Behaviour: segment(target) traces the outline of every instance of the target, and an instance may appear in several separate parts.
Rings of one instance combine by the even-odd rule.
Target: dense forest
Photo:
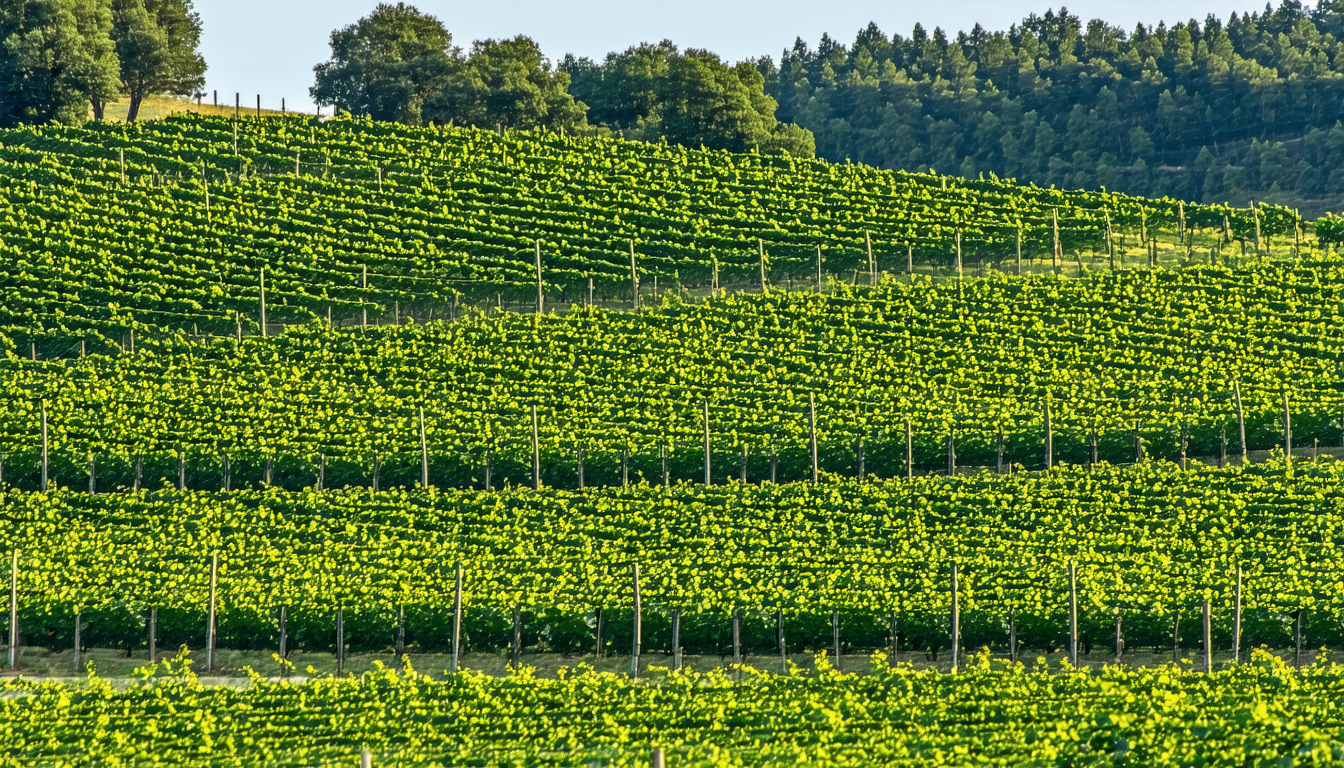
[[[814,50],[800,39],[777,63],[768,57],[756,61],[768,94],[778,102],[777,118],[812,131],[818,156],[894,168],[938,170],[970,177],[987,174],[1068,188],[1100,188],[1147,196],[1170,196],[1206,202],[1264,200],[1300,208],[1307,216],[1341,208],[1344,177],[1344,0],[1327,0],[1314,9],[1286,0],[1277,8],[1255,13],[1125,30],[1096,20],[1085,23],[1064,9],[1031,16],[1004,32],[989,32],[979,25],[952,38],[937,28],[931,34],[917,25],[909,37],[889,36],[870,23],[848,47],[825,35]]]

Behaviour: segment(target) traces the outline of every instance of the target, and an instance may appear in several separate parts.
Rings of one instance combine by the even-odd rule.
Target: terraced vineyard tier
[[[1054,260],[1057,217],[1060,256],[1104,253],[1108,215],[1121,261],[1147,266],[1160,231],[1164,248],[1181,260],[1229,257],[1238,248],[1298,243],[1300,221],[1291,210],[1261,205],[1260,213],[1102,193],[1072,192],[801,160],[538,133],[494,133],[341,120],[326,122],[280,117],[251,120],[182,115],[133,125],[23,128],[0,132],[0,332],[54,354],[80,337],[122,339],[130,329],[235,332],[237,324],[257,329],[264,269],[270,323],[290,323],[328,314],[347,322],[388,321],[404,311],[449,316],[459,300],[535,300],[535,242],[540,241],[545,291],[551,303],[584,297],[591,279],[599,297],[630,297],[632,261],[647,291],[655,285],[740,284],[814,282],[818,270],[844,277],[903,271],[908,256],[923,265],[953,266],[959,240],[965,265],[1016,259],[1019,237],[1025,258]]]
[[[1338,701],[1344,694],[1344,677],[1338,665],[1322,665],[1299,677],[1270,658],[1258,657],[1255,663],[1208,675],[1175,669],[1109,670],[1099,676],[978,667],[957,675],[880,668],[876,675],[744,675],[739,684],[726,674],[670,676],[650,684],[580,669],[560,680],[538,680],[522,675],[503,680],[463,674],[441,683],[417,674],[384,671],[349,680],[277,683],[256,679],[245,690],[202,686],[169,662],[146,684],[119,691],[95,678],[88,688],[23,681],[0,682],[0,765],[68,766],[136,761],[138,765],[210,766],[353,765],[366,745],[376,766],[648,765],[651,747],[663,749],[668,765],[929,766],[1029,766],[1104,758],[1152,767],[1275,765],[1286,754],[1307,765],[1338,765],[1344,758]]]
[[[958,466],[996,466],[1001,432],[1004,460],[1030,469],[1044,467],[1048,399],[1054,462],[1088,463],[1095,429],[1098,458],[1118,464],[1135,461],[1137,437],[1150,458],[1204,457],[1239,456],[1238,392],[1250,451],[1283,447],[1285,398],[1296,449],[1341,445],[1344,388],[1344,267],[1334,260],[1302,267],[1270,262],[1250,269],[1104,274],[1081,280],[997,278],[952,284],[888,282],[878,288],[837,288],[833,294],[739,294],[699,304],[675,301],[638,313],[583,308],[561,316],[495,315],[438,323],[331,332],[317,324],[274,338],[175,338],[140,343],[133,352],[36,362],[12,355],[0,362],[0,456],[6,481],[31,489],[38,485],[44,401],[52,476],[60,484],[86,488],[91,459],[100,489],[133,485],[137,460],[146,483],[179,482],[179,453],[185,458],[187,488],[216,488],[260,482],[270,460],[274,482],[293,489],[316,484],[413,485],[421,481],[420,409],[431,485],[478,488],[506,483],[532,483],[532,406],[537,407],[541,477],[545,484],[576,489],[581,456],[586,485],[619,483],[622,451],[633,477],[661,483],[665,459],[670,479],[704,479],[704,402],[708,403],[712,479],[810,479],[808,396],[814,396],[821,471],[854,477],[856,473],[903,477],[907,471],[905,421],[910,420],[915,470],[946,472],[950,437]]]
[[[782,609],[797,628],[840,609],[856,647],[885,647],[893,617],[912,649],[947,644],[951,565],[958,562],[964,644],[1002,646],[1008,616],[1015,616],[1024,638],[1046,648],[1064,634],[1068,562],[1077,563],[1080,607],[1089,641],[1108,648],[1117,610],[1125,614],[1126,638],[1136,644],[1169,645],[1173,615],[1196,616],[1205,598],[1213,604],[1217,647],[1229,647],[1240,568],[1244,648],[1264,643],[1280,648],[1292,644],[1290,616],[1304,609],[1309,647],[1344,643],[1339,629],[1344,601],[1344,464],[1334,462],[1285,468],[1280,462],[1235,469],[1180,472],[1170,464],[1059,470],[1048,473],[853,483],[652,487],[587,491],[397,492],[344,491],[104,494],[7,492],[3,497],[0,553],[20,549],[20,625],[47,628],[58,646],[81,610],[105,642],[135,647],[143,643],[145,613],[157,606],[165,634],[200,647],[212,555],[219,554],[219,627],[224,647],[275,647],[274,610],[287,605],[291,631],[322,648],[331,645],[334,611],[342,606],[354,644],[378,649],[390,642],[398,609],[406,611],[411,640],[423,648],[446,647],[456,563],[464,567],[469,646],[507,645],[507,617],[516,605],[526,611],[530,642],[570,652],[592,647],[592,612],[599,607],[629,613],[633,564],[640,564],[650,652],[666,645],[669,611],[682,610],[688,617],[687,645],[720,648],[728,615],[739,609],[764,627]],[[613,618],[610,642],[627,630]]]

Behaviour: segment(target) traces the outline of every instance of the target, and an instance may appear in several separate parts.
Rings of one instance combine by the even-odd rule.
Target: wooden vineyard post
[[[668,460],[668,446],[664,443],[659,443],[659,455],[661,467],[662,484],[664,488],[670,486],[670,474]]]
[[[1220,470],[1225,467],[1227,463],[1227,440],[1225,426],[1220,435],[1219,456],[1217,465]]]
[[[1019,220],[1016,227],[1016,276],[1022,276],[1022,230],[1021,221]]]
[[[1000,475],[1004,475],[1004,453],[1005,441],[1002,429],[996,430],[996,474]]]
[[[1114,663],[1117,664],[1121,663],[1123,652],[1122,617],[1122,612],[1118,606],[1115,610],[1114,627]]]
[[[1055,274],[1060,274],[1062,263],[1058,219],[1058,210],[1052,208],[1053,247],[1052,252],[1052,263]]]
[[[361,329],[367,328],[368,321],[367,318],[367,305],[365,296],[368,288],[368,272],[367,265],[363,265],[362,272],[361,293]]]
[[[842,650],[840,638],[840,619],[838,610],[833,610],[831,619],[833,639],[834,667],[837,672],[842,672]]]
[[[218,553],[213,553],[211,563],[207,626],[207,671],[212,673],[215,669],[216,659],[216,623],[217,589]]]
[[[1202,609],[1202,634],[1203,656],[1203,670],[1206,674],[1212,672],[1211,624],[1211,608],[1209,599],[1204,599]]]
[[[640,290],[633,239],[628,240],[629,246],[632,283],[633,306],[637,311],[640,307]]]
[[[955,232],[956,264],[956,268],[958,279],[963,276],[962,238],[962,232],[959,226]]]
[[[1015,609],[1010,608],[1008,617],[1009,631],[1009,655],[1011,663],[1016,664],[1018,660],[1018,647]]]
[[[1300,608],[1294,612],[1294,623],[1295,627],[1294,632],[1295,638],[1294,667],[1300,669],[1302,661],[1303,635],[1302,630],[1302,620],[1303,610]]]
[[[622,487],[629,488],[629,466],[630,450],[628,446],[622,446],[620,459],[621,461],[620,467]]]
[[[733,607],[731,617],[732,643],[732,649],[733,663],[734,667],[738,667],[742,664],[741,645],[741,617],[737,608]]]
[[[41,488],[44,492],[48,489],[49,481],[49,458],[48,449],[49,445],[48,432],[48,419],[45,399],[41,404]]]
[[[18,606],[17,583],[19,560],[19,551],[16,547],[12,554],[10,571],[11,577],[11,584],[9,606],[9,653],[8,664],[11,670],[16,670],[18,666],[20,641],[18,623]]]
[[[772,442],[769,448],[769,461],[770,483],[773,485],[777,484],[777,457],[774,445]]]
[[[788,675],[788,665],[784,623],[784,619],[782,609],[777,609],[775,616],[776,621],[777,643],[781,664],[781,674]]]
[[[125,186],[127,182],[126,173],[125,152],[124,148],[119,148],[120,181],[121,185]]]
[[[758,237],[758,249],[760,268],[760,278],[761,292],[766,293],[768,289],[767,284],[765,256],[763,246],[763,240]]]
[[[288,655],[287,616],[287,606],[281,605],[278,610],[278,614],[277,618],[279,634],[278,653],[281,662],[280,667],[283,674],[287,671],[287,667],[283,662],[287,661]]]
[[[659,747],[655,747],[651,749],[650,758],[650,768],[665,768],[665,761],[663,749]]]
[[[907,275],[913,276],[913,246],[911,243],[907,243],[907,256],[906,271]]]
[[[639,679],[639,667],[642,639],[642,610],[640,594],[640,578],[639,565],[637,561],[633,565],[633,611],[632,644],[631,679]]]
[[[1288,466],[1291,466],[1292,458],[1292,439],[1291,420],[1288,397],[1285,389],[1282,394],[1283,404],[1282,417],[1284,444],[1285,461]]]
[[[1136,419],[1132,433],[1132,439],[1134,459],[1134,463],[1138,464],[1143,461],[1144,457],[1143,439],[1140,433],[1139,423]]]
[[[889,615],[889,665],[893,666],[898,663],[900,650],[899,645],[899,620],[898,615],[895,611],[891,611]]]
[[[296,151],[294,176],[301,177],[301,166],[300,162],[301,156],[301,152]]]
[[[345,635],[343,617],[343,606],[338,606],[336,614],[336,649],[337,677],[343,677],[345,656]]]
[[[871,239],[869,230],[865,230],[865,247],[870,277],[870,287],[876,286],[878,282],[876,264],[872,252]]]
[[[823,289],[822,270],[822,252],[821,245],[818,243],[817,248],[816,275],[816,292],[821,293]]]
[[[1079,639],[1078,632],[1076,564],[1070,561],[1069,568],[1069,657],[1070,665],[1076,669],[1078,664]]]
[[[326,458],[324,454],[319,454],[318,461],[318,466],[315,481],[315,489],[319,491],[323,490],[325,483]]]
[[[1090,465],[1095,466],[1099,461],[1099,440],[1096,428],[1095,418],[1091,425],[1089,437],[1090,459]]]
[[[1239,388],[1239,382],[1234,382],[1233,392],[1237,418],[1238,422],[1238,436],[1241,458],[1241,465],[1245,465],[1247,461],[1247,454],[1245,418]]]
[[[222,489],[226,492],[231,491],[231,462],[229,454],[227,452],[222,455],[221,461]]]
[[[179,462],[178,463],[178,491],[185,491],[185,478],[186,474],[185,463],[185,449],[179,448],[178,453]],[[269,483],[269,472],[268,474],[268,485]]]
[[[1179,465],[1182,472],[1187,471],[1188,432],[1188,422],[1183,420],[1180,435],[1180,442]]]
[[[158,609],[156,606],[150,608],[149,624],[148,629],[148,659],[151,664],[157,663],[157,635]]]
[[[537,288],[537,297],[536,314],[540,315],[544,314],[544,299],[542,274],[540,240],[535,240],[535,261]]]
[[[1050,408],[1048,395],[1043,402],[1044,451],[1045,466],[1046,470],[1052,469],[1053,463],[1053,439]]]
[[[909,481],[913,480],[913,439],[911,422],[908,416],[905,420],[905,457],[906,479]]]
[[[399,604],[397,608],[396,627],[396,631],[394,649],[394,657],[396,662],[400,665],[403,659],[405,652],[405,622],[404,605]]]
[[[530,406],[532,446],[532,489],[535,491],[540,490],[541,484],[540,477],[539,454],[539,436],[537,410],[535,405]]]
[[[422,488],[429,488],[429,472],[427,444],[424,418],[423,405],[418,408],[418,420],[421,460],[421,484]]]
[[[719,290],[718,267],[717,258],[714,258],[712,264],[711,298],[717,298]]]
[[[705,486],[711,485],[711,443],[710,432],[708,400],[704,399],[702,403],[703,407],[704,454],[704,482]]]
[[[680,608],[672,608],[672,641],[673,671],[680,671],[682,667],[682,658],[680,638],[681,628],[681,612]]]
[[[811,466],[811,484],[816,487],[819,477],[818,450],[816,432],[815,405],[815,400],[814,393],[809,393],[809,443]]]
[[[522,627],[521,606],[516,603],[513,608],[511,649],[510,666],[512,670],[516,672],[520,667],[522,644]]]
[[[1255,228],[1255,246],[1257,256],[1263,256],[1262,249],[1261,228],[1259,207],[1253,199],[1250,204],[1251,212],[1254,220]]]
[[[953,673],[958,671],[960,658],[959,649],[960,642],[959,613],[959,574],[957,562],[953,560],[951,574],[951,640],[952,644],[951,653],[952,658],[951,665]]]
[[[1179,663],[1180,659],[1180,637],[1179,633],[1180,619],[1180,606],[1176,605],[1173,610],[1173,663]]]
[[[857,479],[860,483],[864,482],[866,476],[865,453],[864,437],[861,435],[855,439],[854,447]]]
[[[1116,271],[1116,264],[1113,240],[1113,234],[1109,211],[1105,213],[1105,243],[1108,256],[1110,269],[1112,272]]]
[[[461,636],[463,571],[460,562],[455,566],[455,593],[453,609],[452,630],[452,657],[450,671],[454,674],[460,671],[461,655],[460,640]]]
[[[947,473],[949,477],[955,476],[956,472],[956,458],[955,440],[953,431],[949,430],[945,444],[947,463]]]
[[[1239,565],[1236,571],[1233,612],[1234,612],[1232,646],[1234,663],[1240,663],[1240,642],[1242,615],[1242,571]]]
[[[265,270],[264,267],[260,270],[259,314],[261,334],[263,338],[267,338],[267,322],[265,284]]]
[[[584,455],[582,447],[576,447],[574,452],[576,461],[575,468],[578,485],[578,489],[581,491],[585,489],[585,478]],[[622,451],[622,465],[624,465],[624,448]]]

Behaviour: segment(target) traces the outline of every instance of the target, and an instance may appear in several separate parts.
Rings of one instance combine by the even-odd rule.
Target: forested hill
[[[936,28],[931,35],[917,25],[910,37],[888,36],[870,23],[849,47],[825,35],[814,50],[800,39],[777,65],[767,58],[757,62],[783,122],[794,122],[815,133],[818,156],[895,168],[929,169],[971,177],[984,173],[1066,188],[1105,188],[1132,194],[1244,205],[1250,198],[1289,205],[1312,217],[1344,206],[1344,42],[1344,0],[1327,0],[1314,9],[1286,0],[1276,9],[1250,14],[1123,29],[1098,21],[1084,22],[1064,9],[1030,17],[1005,32],[990,32],[978,25],[952,39]]]

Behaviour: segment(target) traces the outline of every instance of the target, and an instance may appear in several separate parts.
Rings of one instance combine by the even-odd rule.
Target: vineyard
[[[918,766],[1099,764],[1240,766],[1278,764],[1289,754],[1297,765],[1332,766],[1344,762],[1339,705],[1344,679],[1336,667],[1322,666],[1297,676],[1271,658],[1259,657],[1251,664],[1208,675],[1175,669],[1108,670],[1103,676],[1057,675],[980,663],[957,676],[880,666],[875,675],[796,675],[726,674],[671,676],[653,686],[580,669],[561,680],[495,679],[464,674],[442,683],[411,672],[381,671],[353,679],[296,683],[256,681],[245,690],[202,686],[175,661],[145,671],[147,682],[121,691],[94,677],[88,689],[23,681],[0,684],[0,726],[8,736],[0,747],[0,766],[140,765],[207,766],[354,765],[366,746],[376,765],[425,766],[464,765],[646,766],[655,747],[670,765]]]
[[[70,127],[31,127],[0,132],[0,282],[7,293],[0,307],[0,331],[19,347],[37,343],[54,355],[75,341],[120,341],[134,333],[195,330],[217,334],[262,332],[260,323],[289,324],[329,315],[344,325],[454,316],[464,304],[548,301],[550,306],[657,291],[699,286],[814,286],[823,276],[868,283],[915,266],[957,275],[985,264],[1047,264],[1055,271],[1082,265],[1128,268],[1170,263],[1242,261],[1250,253],[1304,254],[1314,244],[1295,212],[1266,205],[1252,210],[1017,186],[1007,182],[881,171],[867,167],[550,134],[407,127],[353,120],[317,121],[295,117],[244,119],[182,115],[159,121]]]
[[[87,673],[83,682],[0,679],[0,765],[351,765],[365,747],[380,766],[659,766],[791,765],[1344,765],[1338,710],[1344,679],[1329,658],[1344,633],[1344,218],[1306,222],[1288,208],[1214,206],[797,160],[553,133],[400,126],[353,119],[179,115],[147,123],[0,129],[0,547],[8,575],[7,672]],[[121,670],[148,660],[132,680],[100,677],[113,653]],[[234,685],[203,684],[196,674],[232,675]]]
[[[810,441],[814,424],[820,472],[894,477],[964,466],[1044,467],[1046,463],[1132,462],[1141,457],[1218,459],[1293,444],[1299,450],[1344,445],[1342,264],[1334,258],[1295,266],[1271,262],[1236,270],[1218,267],[1092,275],[1080,280],[1005,277],[948,284],[889,280],[876,288],[837,286],[829,293],[736,294],[699,303],[672,298],[636,313],[590,308],[559,315],[474,313],[457,321],[343,330],[317,322],[273,338],[175,336],[81,358],[0,360],[0,473],[18,487],[39,488],[44,433],[53,482],[72,487],[133,487],[138,469],[144,484],[216,489],[270,481],[285,488],[359,486],[501,487],[505,482],[532,484],[534,406],[540,482],[570,489],[588,485],[704,479],[707,448],[711,480],[811,479]]]
[[[1298,612],[1310,647],[1344,645],[1344,463],[1286,465],[1282,461],[1237,468],[1182,471],[1170,463],[1064,469],[1011,476],[924,477],[911,481],[649,486],[586,491],[257,491],[112,494],[8,492],[0,550],[19,550],[19,624],[54,650],[66,649],[78,613],[87,634],[110,647],[145,648],[149,612],[156,609],[160,642],[202,647],[210,603],[223,648],[276,648],[278,609],[285,607],[291,642],[332,649],[339,608],[350,647],[378,650],[390,647],[397,632],[416,649],[443,651],[451,646],[456,567],[463,567],[464,642],[476,651],[508,647],[510,622],[527,627],[527,649],[582,653],[606,641],[618,652],[629,641],[634,566],[639,565],[646,652],[713,653],[727,644],[732,616],[747,623],[750,651],[773,648],[775,625],[782,619],[799,648],[827,648],[831,613],[839,610],[849,647],[882,649],[899,640],[909,648],[936,651],[950,646],[951,570],[957,565],[961,644],[1006,650],[1011,630],[1028,649],[1058,648],[1068,634],[1069,566],[1075,567],[1080,633],[1089,644],[1109,648],[1120,616],[1130,646],[1171,647],[1174,621],[1184,620],[1193,639],[1203,601],[1212,604],[1212,640],[1217,648],[1292,645]],[[673,613],[685,619],[675,643],[671,637]],[[600,612],[608,617],[605,641],[594,623]],[[212,558],[218,556],[216,592],[210,592]]]

